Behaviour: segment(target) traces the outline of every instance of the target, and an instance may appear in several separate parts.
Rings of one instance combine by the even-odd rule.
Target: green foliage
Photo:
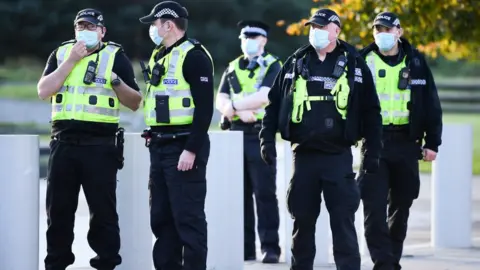
[[[0,46],[0,65],[4,65],[7,58],[16,59],[20,57],[34,57],[40,59],[44,63],[49,55],[60,43],[73,37],[73,21],[76,14],[79,10],[90,7],[100,9],[104,14],[107,30],[106,39],[122,44],[130,59],[148,59],[154,46],[148,35],[148,25],[141,24],[138,19],[148,13],[160,0],[129,0],[101,1],[85,0],[81,1],[63,0],[17,0],[0,3],[0,21],[3,31]],[[287,0],[230,0],[226,1],[210,0],[203,1],[177,0],[188,9],[190,15],[188,35],[197,39],[205,45],[214,58],[217,71],[221,72],[229,62],[240,54],[239,30],[236,25],[239,20],[246,19],[261,19],[273,27],[266,49],[283,58],[289,55],[296,47],[305,42],[303,37],[291,38],[281,29],[274,26],[279,18],[294,20],[297,14],[306,14],[310,8],[309,1]]]
[[[376,14],[385,11],[395,12],[399,17],[406,37],[422,51],[426,54],[434,58],[441,55],[450,60],[465,59],[471,61],[480,61],[480,28],[475,27],[480,19],[480,1],[464,0],[423,0],[419,1],[405,0],[333,0],[328,7],[336,11],[341,18],[343,24],[341,38],[360,46],[365,46],[373,41],[371,26]],[[308,33],[308,27],[302,26],[306,19],[303,19],[299,22],[289,25],[286,31],[291,35],[304,35]],[[312,15],[318,8],[317,6],[311,10]],[[315,0],[312,2],[320,2]]]

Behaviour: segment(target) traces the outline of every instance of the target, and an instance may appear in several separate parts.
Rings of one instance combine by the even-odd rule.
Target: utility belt
[[[260,131],[262,126],[262,122],[260,121],[259,121],[252,123],[244,123],[240,121],[236,121],[231,124],[230,130],[235,131],[242,131],[246,134],[258,134]]]
[[[409,125],[385,125],[387,126],[383,126],[383,139],[389,141],[387,140],[394,141],[404,141],[413,140],[410,136],[410,132]]]
[[[52,136],[52,140],[55,140],[64,143],[81,146],[111,145],[117,147],[117,153],[118,165],[117,167],[120,171],[124,165],[124,129],[120,127],[117,131],[115,137],[82,137],[69,135],[65,135],[59,134]]]
[[[104,145],[115,145],[116,143],[116,138],[114,137],[83,137],[68,135],[63,135],[60,134],[52,136],[52,139],[60,142],[70,144],[82,146]]]
[[[145,146],[148,147],[153,144],[160,144],[180,139],[184,139],[188,136],[189,136],[191,132],[187,131],[171,132],[166,133],[162,132],[155,132],[149,129],[145,129],[142,134],[141,137],[145,139]]]

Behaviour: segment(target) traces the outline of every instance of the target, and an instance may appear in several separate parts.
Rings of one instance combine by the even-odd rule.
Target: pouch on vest
[[[346,66],[347,62],[347,58],[343,54],[338,57],[332,73],[332,76],[337,79],[344,73]]]
[[[161,83],[160,82],[161,77],[163,77],[165,73],[165,68],[163,64],[156,63],[152,69],[152,74],[150,82],[151,85],[157,86]]]
[[[399,90],[403,90],[407,89],[408,85],[409,77],[409,68],[407,67],[405,67],[400,70],[399,75],[398,88]]]
[[[234,70],[233,71],[227,74],[227,80],[230,86],[233,90],[236,95],[242,91],[242,88],[239,81],[237,76]]]
[[[157,95],[156,97],[155,95],[156,105],[155,109],[156,115],[156,122],[159,123],[170,123],[170,115],[169,100],[169,96],[165,95]]]
[[[84,83],[88,85],[92,83],[95,79],[96,75],[95,74],[97,66],[97,63],[93,61],[89,61],[85,74],[83,80]]]
[[[339,86],[339,90],[336,93],[336,104],[337,108],[341,110],[345,110],[347,107],[348,103],[349,91],[348,91],[345,89],[343,89],[344,85],[340,84]],[[348,87],[347,85],[346,87]]]

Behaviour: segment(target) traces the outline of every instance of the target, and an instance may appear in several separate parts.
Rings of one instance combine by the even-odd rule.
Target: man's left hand
[[[428,162],[432,161],[436,159],[437,153],[435,151],[425,148],[423,150],[423,160]]]
[[[193,168],[193,165],[195,160],[196,154],[186,150],[184,150],[180,156],[177,168],[180,171],[187,171]]]
[[[228,118],[230,120],[232,119],[235,113],[232,102],[231,101],[226,104],[222,112],[224,116]]]

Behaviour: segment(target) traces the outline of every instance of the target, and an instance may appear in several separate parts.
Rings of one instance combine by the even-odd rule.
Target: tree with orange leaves
[[[432,58],[442,55],[446,58],[452,60],[464,59],[471,61],[480,61],[480,29],[477,25],[480,21],[480,1],[472,0],[346,0],[334,0],[328,5],[311,9],[311,15],[320,8],[326,7],[336,11],[341,18],[343,27],[340,38],[358,46],[359,48],[367,45],[373,41],[372,24],[375,17],[379,12],[388,11],[396,13],[399,17],[404,29],[404,36],[421,51]],[[302,19],[298,22],[292,23],[285,28],[288,35],[308,35],[308,27],[303,27],[307,19]],[[277,26],[283,26],[286,22],[278,21]],[[312,2],[319,2],[318,0]]]

